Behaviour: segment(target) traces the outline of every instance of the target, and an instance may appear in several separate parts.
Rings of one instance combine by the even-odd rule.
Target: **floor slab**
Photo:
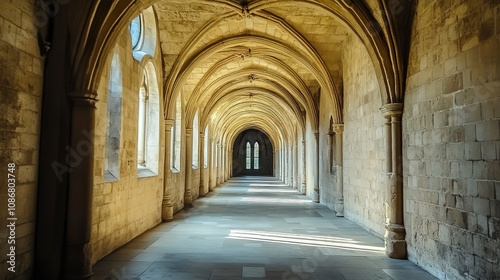
[[[129,279],[215,280],[248,279],[298,279],[302,280],[355,279],[436,279],[409,261],[388,259],[385,255],[383,240],[366,231],[348,219],[336,217],[333,211],[322,205],[313,203],[310,199],[273,178],[256,177],[234,178],[202,199],[195,200],[193,208],[186,209],[177,214],[172,222],[160,224],[109,255],[94,266],[94,279],[124,280]]]

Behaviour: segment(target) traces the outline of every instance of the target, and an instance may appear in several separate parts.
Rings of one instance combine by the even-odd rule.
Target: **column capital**
[[[315,131],[314,134],[315,139],[318,139],[319,137],[319,131]]]
[[[97,93],[93,91],[87,90],[84,90],[80,91],[75,91],[68,93],[68,97],[72,100],[73,106],[78,106],[85,107],[96,108],[95,104],[96,104],[98,100],[97,97]]]
[[[385,105],[380,109],[385,118],[398,117],[402,115],[403,111],[403,104],[401,103],[390,103]]]
[[[165,130],[169,131],[174,125],[175,124],[175,120],[171,119],[167,119],[166,121],[165,119]]]
[[[344,128],[344,124],[332,124],[331,129],[332,132],[336,134],[343,134]]]
[[[186,135],[192,135],[193,129],[191,128],[186,128]]]

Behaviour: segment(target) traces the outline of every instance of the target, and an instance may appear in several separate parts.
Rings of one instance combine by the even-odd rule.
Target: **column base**
[[[65,274],[64,278],[72,280],[88,280],[92,279],[93,272],[92,270],[92,266],[90,263],[90,244],[86,244],[74,245],[67,245],[66,250],[66,258],[64,270],[65,270]]]
[[[173,206],[169,204],[165,205],[162,205],[162,220],[163,222],[167,222],[173,220]]]
[[[312,200],[313,202],[318,203],[320,202],[319,193],[314,192],[316,193],[313,194],[313,200]]]
[[[343,199],[339,199],[335,205],[334,204],[334,209],[337,217],[344,217],[344,204]]]
[[[193,202],[192,195],[188,194],[190,195],[185,195],[184,198],[184,207],[187,208],[192,207]]]
[[[203,185],[199,187],[199,197],[205,197],[206,194],[204,186]]]
[[[395,259],[407,259],[407,246],[405,238],[405,229],[403,225],[393,224],[387,224],[386,227],[385,239],[385,243],[386,253],[388,257]]]

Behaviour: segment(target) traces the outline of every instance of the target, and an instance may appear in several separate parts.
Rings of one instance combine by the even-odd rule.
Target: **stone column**
[[[64,267],[64,279],[91,279],[93,273],[92,270],[90,240],[91,236],[92,204],[94,169],[94,138],[96,102],[97,93],[91,92],[86,92],[74,92],[69,95],[72,103],[71,122],[70,149],[70,163],[69,182],[67,206],[66,231]]]
[[[214,156],[216,151],[214,148],[214,140],[212,139],[210,139],[209,152],[208,157],[209,155],[209,162],[208,160],[209,166],[209,191],[213,191],[214,190],[215,182],[214,170],[215,166],[214,161]]]
[[[220,149],[220,144],[218,143],[216,143],[216,160],[215,158],[216,164],[215,172],[216,178],[216,186],[217,188],[220,184],[221,179],[220,178],[220,160],[221,156]]]
[[[228,153],[226,145],[225,144],[223,148],[224,158],[223,156],[224,162],[223,167],[224,181],[222,182],[226,182],[228,179],[227,173],[228,169]]]
[[[298,185],[298,177],[297,158],[298,151],[295,140],[294,143],[292,145],[292,173],[293,181],[292,188],[297,189]]]
[[[403,105],[399,103],[386,104],[381,110],[387,120],[386,127],[386,138],[387,160],[388,162],[386,166],[388,191],[387,192],[386,213],[386,228],[385,239],[386,253],[390,258],[403,259],[407,258],[407,248],[405,238],[406,235],[403,218],[404,211],[403,206],[403,191],[402,168],[402,139],[401,120]]]
[[[336,216],[340,217],[344,217],[344,204],[343,181],[343,138],[344,124],[334,124],[332,127],[332,131],[334,132],[335,150],[335,157],[336,179],[337,191],[338,197],[334,207],[336,212]]]
[[[185,164],[186,168],[185,177],[185,182],[184,203],[185,207],[191,207],[193,202],[192,191],[192,156],[193,150],[192,152],[193,147],[192,130],[193,129],[190,128],[186,129],[186,157]]]
[[[294,181],[293,160],[294,157],[293,152],[293,145],[290,145],[290,150],[289,154],[290,156],[289,160],[290,180],[290,186],[292,189],[294,185]]]
[[[306,184],[307,172],[306,169],[306,145],[305,136],[303,137],[302,146],[303,146],[302,153],[303,158],[302,163],[302,169],[303,173],[301,185],[301,190],[302,194],[306,194],[307,193]]]
[[[320,151],[319,144],[319,133],[317,130],[314,134],[315,140],[315,163],[314,172],[315,176],[314,181],[314,185],[313,202],[319,203],[320,199],[319,192],[319,182],[320,182],[319,178],[320,174],[319,167],[319,155]]]
[[[175,121],[170,119],[165,121],[165,148],[164,171],[164,181],[163,185],[164,189],[163,191],[162,208],[162,222],[171,221],[173,218],[173,207],[171,193],[171,179],[172,175],[171,168],[171,147],[173,139],[172,138],[172,129],[174,125]]]
[[[205,144],[204,146],[205,141],[205,137],[204,132],[200,133],[200,140],[199,159],[198,166],[200,173],[199,197],[204,197],[206,194],[205,187],[205,168],[204,164],[205,160]]]

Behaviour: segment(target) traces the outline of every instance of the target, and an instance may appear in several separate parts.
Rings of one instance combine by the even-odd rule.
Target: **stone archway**
[[[271,142],[267,135],[260,131],[255,129],[250,129],[241,133],[236,139],[233,146],[233,176],[272,176],[274,168],[273,163],[273,147]],[[250,145],[251,149],[250,155],[251,160],[249,166],[246,166],[246,159],[248,156],[247,145]],[[255,155],[255,143],[258,143],[258,157],[256,158],[252,155]],[[258,160],[257,164],[254,163]]]

